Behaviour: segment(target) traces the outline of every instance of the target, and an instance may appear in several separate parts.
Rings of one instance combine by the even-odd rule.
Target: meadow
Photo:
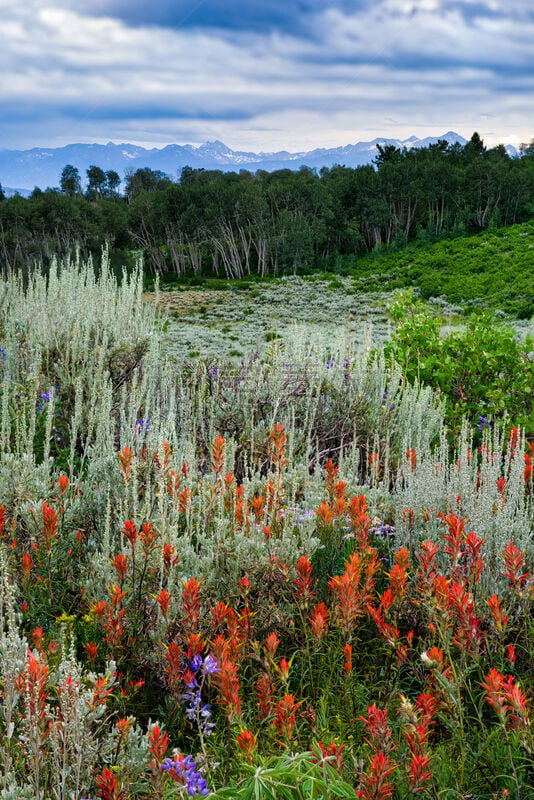
[[[443,800],[534,798],[533,658],[532,345],[488,316],[478,316],[443,336],[444,318],[409,294],[383,295],[387,282],[357,291],[353,277],[288,278],[245,288],[146,295],[140,267],[116,281],[104,256],[98,270],[74,258],[23,280],[11,275],[2,284],[0,321],[0,796],[4,800],[121,800],[199,797],[269,800],[427,798]]]

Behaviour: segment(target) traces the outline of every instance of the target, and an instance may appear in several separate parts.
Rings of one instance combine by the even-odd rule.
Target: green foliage
[[[528,319],[534,316],[534,295],[531,276],[534,245],[534,223],[528,223],[497,229],[491,232],[430,243],[423,241],[399,250],[359,258],[355,268],[350,260],[344,259],[341,266],[352,273],[357,286],[364,290],[382,289],[386,291],[406,287],[417,287],[423,299],[433,298],[442,307],[453,306],[455,311],[483,308],[499,310],[513,317]]]
[[[462,418],[466,417],[473,424],[477,424],[480,418],[499,419],[506,415],[511,425],[526,426],[528,430],[534,430],[533,402],[534,362],[532,358],[533,343],[531,337],[519,343],[513,330],[497,322],[488,314],[472,315],[465,324],[444,335],[441,332],[442,320],[420,302],[414,302],[410,295],[403,295],[392,307],[393,318],[398,322],[395,333],[385,347],[386,356],[401,365],[407,380],[434,387],[446,398],[448,420],[453,429],[458,431]]]
[[[244,763],[240,769],[246,774],[241,780],[210,795],[215,800],[333,800],[337,798],[352,800],[356,797],[354,787],[342,779],[329,762],[316,763],[312,760],[312,753],[299,753],[294,755],[286,754],[263,760],[260,764],[252,766]]]

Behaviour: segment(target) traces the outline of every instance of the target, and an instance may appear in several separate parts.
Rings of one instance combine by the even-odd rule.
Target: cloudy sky
[[[158,147],[172,142],[197,144],[219,138],[236,150],[307,150],[317,146],[335,146],[382,136],[436,135],[452,129],[468,138],[476,128],[488,143],[517,143],[534,138],[534,0],[0,0],[0,148],[58,146],[71,142],[129,142]]]

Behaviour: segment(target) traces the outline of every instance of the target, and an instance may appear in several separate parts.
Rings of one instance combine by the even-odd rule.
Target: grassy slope
[[[365,290],[390,289],[412,286],[418,287],[424,299],[443,296],[448,303],[466,306],[483,306],[504,311],[508,315],[524,319],[530,319],[534,314],[534,221],[476,235],[424,244],[413,243],[401,250],[377,253],[359,259],[350,272]],[[350,266],[346,260],[344,266]]]

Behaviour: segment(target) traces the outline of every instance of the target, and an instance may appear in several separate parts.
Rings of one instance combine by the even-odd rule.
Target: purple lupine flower
[[[197,681],[194,675],[191,673],[188,679],[185,684],[187,688],[192,689],[196,688],[198,685]]]
[[[217,673],[219,670],[219,666],[217,661],[212,655],[208,654],[204,660],[203,667],[203,671],[205,675],[211,675]]]
[[[139,436],[140,431],[148,431],[150,427],[151,421],[151,417],[144,417],[146,418],[141,418],[137,420],[136,425],[136,432]]]
[[[478,430],[482,432],[485,427],[490,428],[491,428],[491,424],[485,416],[479,416],[479,419],[477,427]]]
[[[52,393],[50,389],[48,391],[40,393],[39,397],[39,401],[37,404],[37,413],[41,413],[43,411],[44,407],[52,398]]]
[[[190,796],[206,796],[210,793],[206,780],[196,768],[196,764],[191,755],[186,756],[176,756],[174,760],[169,758],[164,759],[161,765],[161,769],[171,773],[172,777],[181,782],[186,788]]]
[[[190,661],[190,668],[192,672],[196,673],[198,670],[202,665],[203,661],[202,656],[198,653],[194,655]]]

